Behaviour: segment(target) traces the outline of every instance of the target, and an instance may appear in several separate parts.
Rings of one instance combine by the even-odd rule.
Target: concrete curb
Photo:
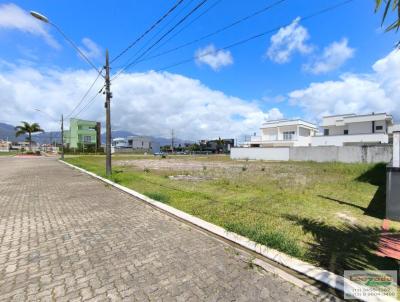
[[[320,282],[325,284],[344,293],[344,286],[345,278],[328,271],[305,262],[268,247],[257,243],[247,238],[232,232],[230,232],[218,226],[208,222],[150,198],[133,190],[113,182],[94,173],[73,165],[64,161],[58,160],[67,165],[117,188],[135,197],[144,201],[149,204],[183,220],[195,225],[200,228],[241,246],[249,250],[257,253],[271,260]],[[362,291],[368,288],[346,279],[346,286],[356,291]],[[369,297],[360,300],[371,302],[379,302],[383,301],[388,302],[397,300],[389,298],[377,297]],[[263,267],[264,266],[257,263],[256,264]],[[367,289],[371,292],[371,288]]]

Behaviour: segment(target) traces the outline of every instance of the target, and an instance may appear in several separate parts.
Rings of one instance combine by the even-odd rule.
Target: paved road
[[[248,264],[248,256],[237,252],[225,244],[160,212],[121,192],[51,159],[0,158],[0,300],[31,301],[121,301],[310,301],[314,298],[293,285]]]

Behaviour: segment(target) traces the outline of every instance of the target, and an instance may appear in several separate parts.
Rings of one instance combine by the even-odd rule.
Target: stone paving
[[[43,158],[28,159],[22,158],[0,158],[0,301],[223,301],[315,301],[315,297],[277,277],[249,264],[250,258],[225,244],[152,208],[138,200],[84,174],[65,166],[53,159]]]

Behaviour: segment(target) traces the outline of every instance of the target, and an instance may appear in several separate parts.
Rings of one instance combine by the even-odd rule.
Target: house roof
[[[290,119],[283,119],[279,120],[275,120],[267,121],[262,124],[261,129],[271,128],[285,126],[297,126],[297,125],[312,129],[317,129],[317,126],[314,124],[310,122],[305,121],[300,119],[288,120]]]

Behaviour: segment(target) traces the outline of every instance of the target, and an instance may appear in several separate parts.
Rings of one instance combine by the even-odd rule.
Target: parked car
[[[154,156],[166,156],[166,153],[162,152],[156,152],[155,151]]]

